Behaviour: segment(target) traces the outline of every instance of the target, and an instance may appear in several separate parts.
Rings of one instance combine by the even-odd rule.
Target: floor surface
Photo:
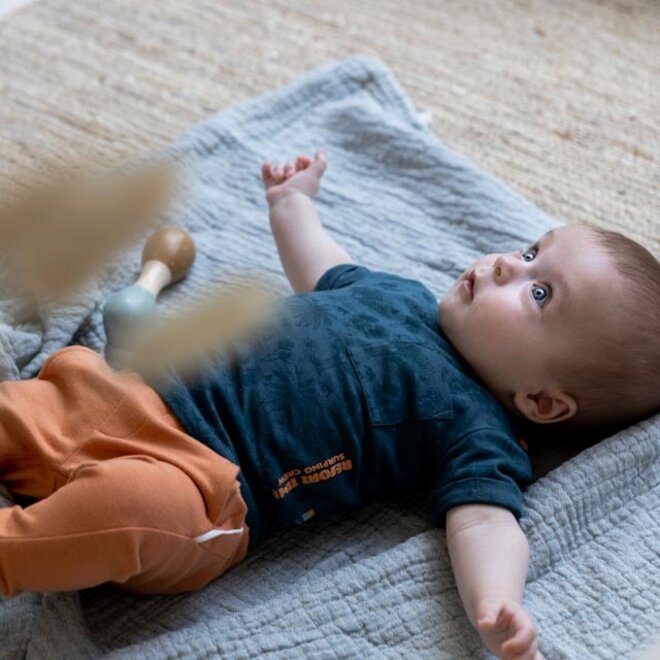
[[[659,204],[660,182],[660,3],[655,0],[417,0],[403,3],[398,0],[266,0],[112,0],[37,0],[0,21],[0,154],[0,195],[16,186],[24,172],[87,158],[106,165],[170,142],[190,123],[253,95],[273,90],[319,64],[360,51],[378,56],[393,70],[419,109],[433,113],[432,128],[440,140],[508,183],[548,212],[567,222],[589,222],[626,231],[660,254]],[[271,154],[275,160],[291,154]]]

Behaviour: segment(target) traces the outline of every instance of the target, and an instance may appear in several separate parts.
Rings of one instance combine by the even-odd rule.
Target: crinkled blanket
[[[187,185],[169,220],[189,230],[197,243],[198,258],[188,278],[161,293],[159,308],[173,311],[191,296],[214,292],[237,274],[248,272],[268,276],[284,296],[290,292],[270,232],[260,174],[262,160],[279,161],[323,146],[330,161],[318,200],[319,214],[328,229],[359,263],[421,280],[440,297],[453,281],[480,253],[517,249],[558,223],[487,173],[440,145],[388,69],[378,60],[357,55],[315,70],[286,88],[242,103],[191,127],[163,153],[183,165]],[[412,495],[402,502],[383,504],[282,534],[265,543],[236,568],[200,592],[176,596],[143,597],[119,593],[106,586],[75,593],[25,594],[0,601],[0,656],[15,658],[134,657],[159,659],[181,657],[447,658],[451,659],[488,657],[462,610],[449,563],[444,534],[431,525],[422,495]],[[537,481],[527,490],[522,525],[530,541],[531,559],[525,603],[538,625],[541,648],[547,659],[628,659],[660,626],[660,462],[660,417],[654,417],[591,446]],[[33,315],[5,290],[0,301],[0,378],[13,379],[33,377],[51,351],[74,342],[103,352],[105,343],[100,307],[111,292],[133,283],[138,273],[142,244],[137,244],[67,303],[43,303]]]

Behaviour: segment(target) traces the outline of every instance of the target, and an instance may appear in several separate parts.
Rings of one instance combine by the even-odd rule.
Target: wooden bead
[[[167,226],[160,229],[149,238],[142,252],[142,264],[151,261],[159,261],[165,264],[171,272],[171,284],[180,280],[188,273],[194,261],[196,252],[194,242],[188,233],[175,226]]]

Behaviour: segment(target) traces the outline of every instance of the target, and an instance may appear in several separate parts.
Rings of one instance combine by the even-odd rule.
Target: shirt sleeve
[[[525,451],[516,439],[502,430],[494,428],[481,428],[467,433],[451,444],[441,461],[441,467],[431,494],[431,507],[434,523],[440,527],[445,527],[445,515],[449,509],[461,505],[478,503],[498,506],[508,509],[518,520],[522,514],[522,492],[533,480],[531,464]]]
[[[322,275],[315,288],[314,292],[342,289],[353,285],[360,287],[375,305],[379,305],[379,313],[384,314],[391,318],[397,318],[398,313],[400,321],[409,316],[416,317],[420,322],[436,330],[438,325],[437,298],[422,282],[383,271],[374,270],[351,263],[338,265],[331,268]]]
[[[342,288],[366,279],[372,274],[371,270],[365,267],[351,263],[347,263],[334,266],[326,271],[318,281],[314,290],[319,291],[329,290]]]

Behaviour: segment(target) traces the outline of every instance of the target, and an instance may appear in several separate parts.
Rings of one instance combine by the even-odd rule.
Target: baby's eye
[[[551,291],[549,287],[545,285],[539,284],[533,284],[532,287],[532,296],[537,303],[542,307],[547,303],[551,296]]]
[[[537,253],[537,252],[535,247],[531,247],[527,249],[522,249],[520,250],[522,257],[524,261],[528,262],[532,261],[535,257]]]

